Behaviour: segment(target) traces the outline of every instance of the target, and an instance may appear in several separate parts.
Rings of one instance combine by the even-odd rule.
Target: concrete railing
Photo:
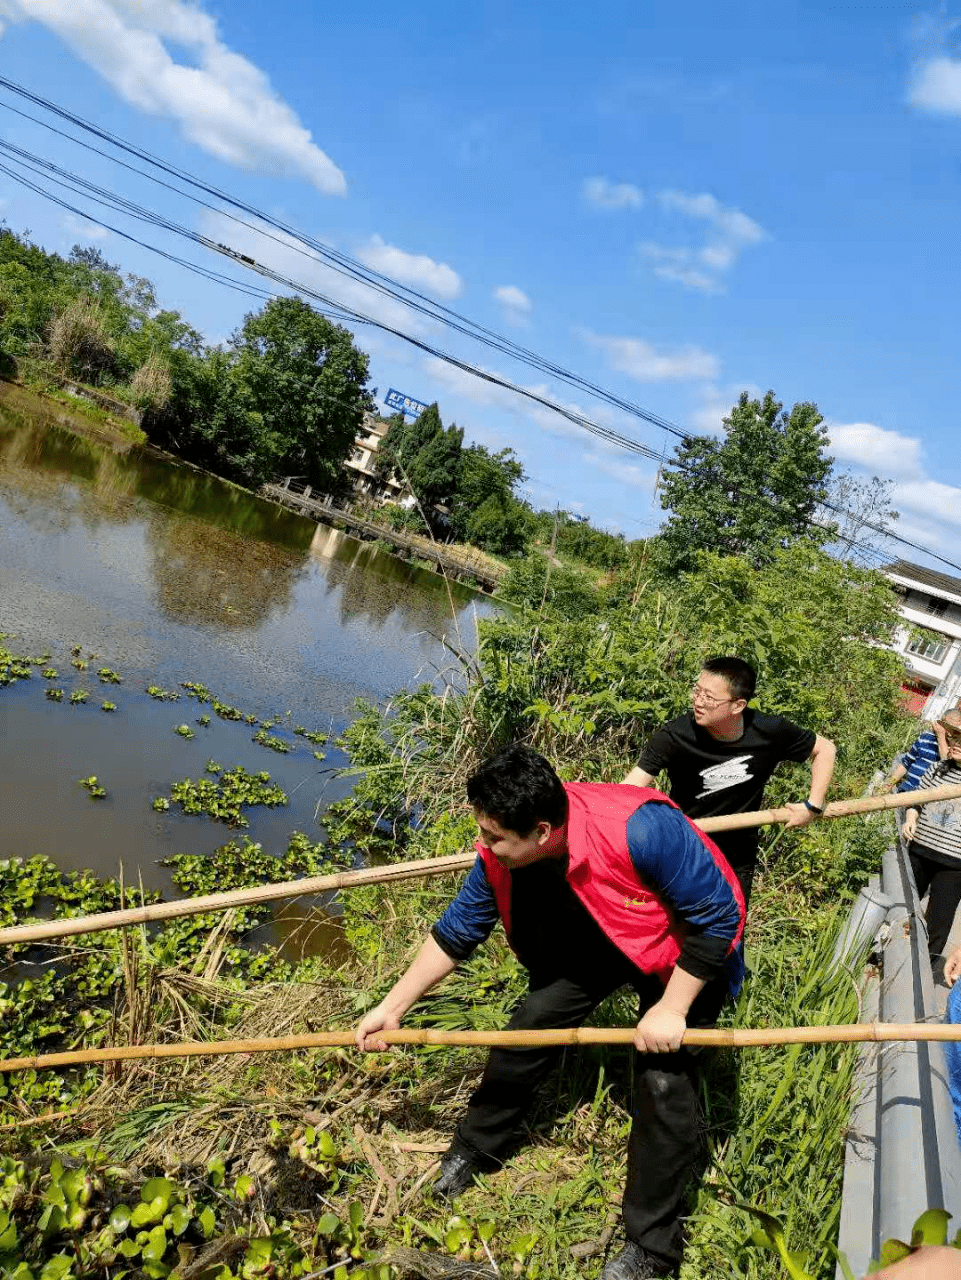
[[[914,1220],[928,1208],[944,1208],[961,1224],[961,1154],[955,1130],[943,1046],[936,1043],[890,1043],[862,1046],[857,1069],[856,1093],[846,1145],[839,1244],[856,1276],[863,1276],[872,1257],[878,1258],[883,1241],[891,1237],[909,1239]],[[881,878],[875,877],[858,898],[842,949],[858,939],[864,943],[876,932],[875,964],[868,968],[862,987],[862,1021],[906,1023],[942,1020],[928,955],[927,934],[909,862],[899,836],[883,857]]]

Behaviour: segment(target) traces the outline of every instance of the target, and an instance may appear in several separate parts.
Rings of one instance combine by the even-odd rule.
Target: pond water
[[[268,772],[292,798],[285,808],[250,810],[247,834],[279,853],[294,829],[320,839],[322,809],[350,787],[329,770],[345,762],[336,749],[324,747],[325,761],[314,760],[315,747],[289,732],[296,724],[335,735],[349,720],[356,697],[385,701],[399,686],[457,676],[446,644],[473,649],[477,618],[495,611],[491,601],[323,525],[318,525],[148,449],[71,431],[36,400],[10,388],[0,388],[0,627],[14,653],[49,654],[58,680],[31,679],[0,690],[0,858],[46,853],[64,868],[88,867],[101,876],[118,874],[169,895],[173,889],[159,861],[174,854],[208,852],[232,837],[229,829],[206,818],[154,812],[150,802],[180,779],[201,777],[208,759]],[[284,756],[251,742],[254,727],[213,717],[207,729],[195,722],[209,708],[187,698],[161,703],[145,694],[148,684],[175,691],[183,680],[203,683],[223,701],[259,718],[285,717],[271,732],[296,745]],[[78,781],[93,773],[107,789],[107,799],[93,802]],[[96,655],[83,673],[71,667],[71,647]],[[121,674],[120,685],[101,685],[95,671],[103,665]],[[197,736],[188,742],[173,732],[181,722],[193,726]],[[62,704],[44,698],[51,682],[65,691]],[[69,704],[74,689],[88,689],[88,703]],[[115,714],[99,709],[104,697],[118,704]]]

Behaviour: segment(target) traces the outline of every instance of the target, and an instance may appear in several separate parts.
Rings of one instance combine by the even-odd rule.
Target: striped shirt
[[[961,798],[956,799],[935,801],[919,806],[919,814],[913,842],[946,858],[961,860]],[[931,766],[921,779],[916,789],[925,790],[947,785],[961,785],[961,764],[947,760]]]
[[[908,749],[899,758],[899,763],[905,767],[907,772],[896,788],[899,792],[917,789],[921,779],[931,766],[940,760],[938,743],[934,732],[929,730],[922,733]]]

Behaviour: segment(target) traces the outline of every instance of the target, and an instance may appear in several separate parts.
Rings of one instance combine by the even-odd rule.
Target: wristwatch
[[[804,799],[803,804],[808,810],[818,816],[823,815],[824,811],[823,807],[820,807],[814,804],[808,799]]]

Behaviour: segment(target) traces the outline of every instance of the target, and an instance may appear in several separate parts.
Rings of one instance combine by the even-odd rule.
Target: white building
[[[896,649],[904,657],[906,669],[903,687],[912,710],[928,718],[939,715],[961,696],[961,580],[899,559],[883,571],[901,596],[900,611],[904,622],[896,634]]]
[[[371,413],[365,413],[360,434],[356,437],[354,447],[344,464],[351,473],[356,491],[375,498],[398,501],[404,497],[407,491],[403,483],[393,474],[386,478],[376,474],[375,468],[376,454],[390,425]]]

